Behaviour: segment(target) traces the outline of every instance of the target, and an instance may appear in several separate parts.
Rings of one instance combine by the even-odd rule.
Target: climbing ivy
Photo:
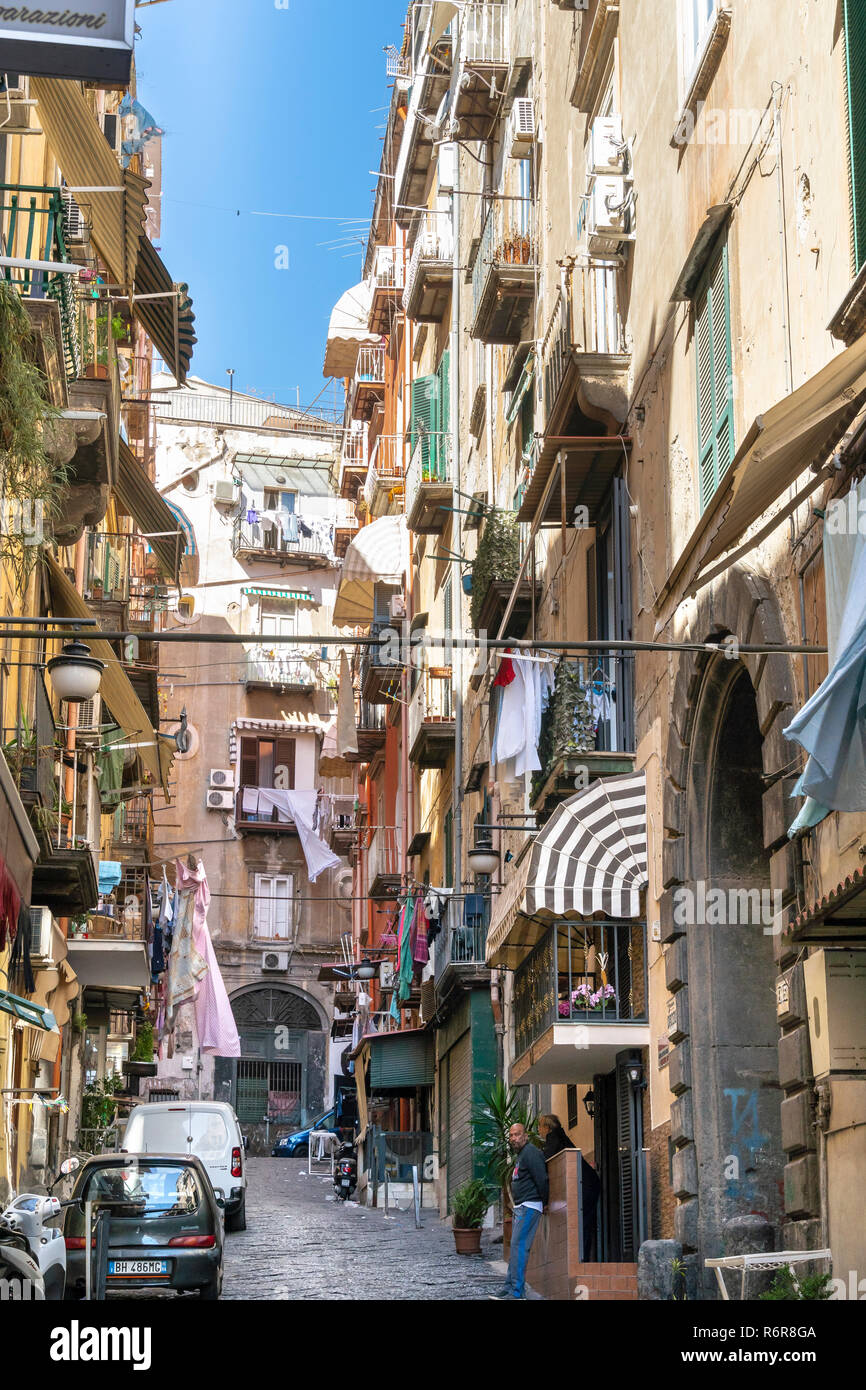
[[[479,618],[490,584],[495,580],[512,581],[516,578],[520,568],[520,545],[517,519],[514,513],[495,509],[489,513],[485,523],[472,569],[471,621],[474,628],[478,628]]]

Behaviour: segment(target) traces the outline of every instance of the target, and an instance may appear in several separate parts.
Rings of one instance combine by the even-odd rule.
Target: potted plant
[[[157,1064],[154,1060],[154,1034],[153,1023],[146,1021],[138,1027],[136,1042],[131,1057],[122,1062],[122,1069],[131,1093],[138,1094],[139,1084],[142,1077],[151,1077],[157,1075]]]
[[[529,1107],[521,1100],[517,1091],[500,1080],[481,1099],[481,1103],[474,1108],[472,1119],[474,1152],[483,1164],[488,1178],[502,1192],[504,1243],[504,1253],[509,1249],[513,1207],[510,1182],[514,1163],[514,1155],[510,1145],[509,1132],[513,1124],[523,1124],[531,1142],[539,1142],[537,1119]]]
[[[488,1208],[491,1203],[491,1191],[482,1179],[472,1179],[463,1184],[454,1194],[452,1201],[453,1209],[453,1231],[456,1253],[463,1255],[479,1254],[481,1247],[481,1230]]]

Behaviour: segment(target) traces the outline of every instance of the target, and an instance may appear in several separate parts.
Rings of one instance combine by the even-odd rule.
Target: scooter
[[[357,1186],[357,1159],[353,1142],[345,1139],[340,1146],[335,1162],[334,1179],[335,1193],[339,1199],[345,1201],[349,1199]]]
[[[70,1158],[64,1162],[47,1195],[22,1194],[12,1200],[0,1216],[0,1264],[4,1261],[11,1266],[9,1279],[28,1280],[36,1300],[60,1301],[64,1298],[66,1275],[66,1249],[64,1236],[59,1228],[63,1209],[74,1204],[76,1199],[61,1200],[50,1194],[61,1178],[69,1175],[81,1167],[78,1158]]]

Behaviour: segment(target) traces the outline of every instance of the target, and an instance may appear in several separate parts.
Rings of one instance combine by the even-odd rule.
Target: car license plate
[[[168,1262],[164,1260],[110,1260],[108,1266],[108,1277],[125,1277],[147,1275],[164,1275],[168,1273]]]
[[[350,1181],[347,1177],[341,1180],[341,1185],[344,1189],[350,1187]]]

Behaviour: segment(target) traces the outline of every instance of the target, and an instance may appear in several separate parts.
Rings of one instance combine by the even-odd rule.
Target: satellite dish
[[[335,893],[340,906],[349,907],[352,897],[353,875],[351,870],[342,870],[335,879],[334,887]]]

